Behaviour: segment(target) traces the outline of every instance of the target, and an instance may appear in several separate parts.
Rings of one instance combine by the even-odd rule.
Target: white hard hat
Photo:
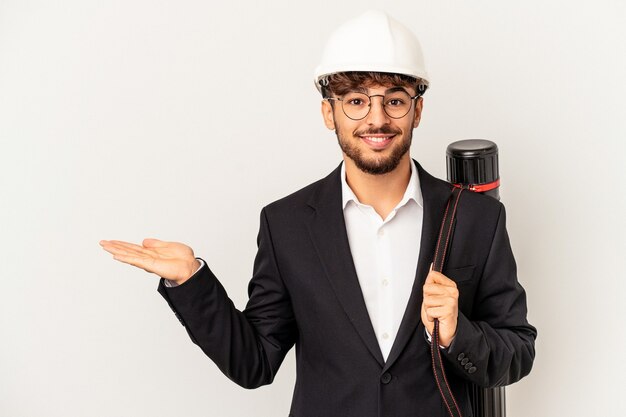
[[[379,11],[368,11],[360,16],[346,22],[333,32],[326,45],[323,53],[321,62],[315,70],[314,81],[317,88],[321,92],[320,80],[324,77],[333,73],[355,71],[380,72],[402,74],[423,79],[425,86],[429,83],[420,43],[413,33],[403,25],[383,12]]]

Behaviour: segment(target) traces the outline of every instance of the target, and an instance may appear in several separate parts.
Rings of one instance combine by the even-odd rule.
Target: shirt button
[[[381,229],[378,231],[378,235],[380,236],[384,236],[385,233],[383,229]]]
[[[389,281],[387,279],[383,279],[382,281],[382,285],[386,287],[387,285],[388,287]]]
[[[383,333],[382,337],[384,338],[382,339],[388,339],[389,337],[388,333]]]

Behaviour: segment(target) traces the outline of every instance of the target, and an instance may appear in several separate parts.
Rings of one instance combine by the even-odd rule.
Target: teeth
[[[370,141],[380,143],[384,141],[390,139],[387,137],[363,137],[366,139]]]

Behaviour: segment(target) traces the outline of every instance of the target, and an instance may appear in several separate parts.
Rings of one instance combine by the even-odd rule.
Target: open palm
[[[192,248],[184,244],[177,242],[168,242],[149,238],[142,241],[143,246],[127,242],[115,240],[103,240],[99,242],[103,249],[112,254],[114,259],[137,267],[158,275],[161,277],[174,281],[180,284],[189,278],[198,268],[200,264],[195,258]]]

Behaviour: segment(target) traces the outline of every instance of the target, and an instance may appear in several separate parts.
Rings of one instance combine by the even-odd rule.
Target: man
[[[536,331],[526,320],[525,292],[517,280],[515,263],[506,232],[504,206],[493,198],[466,192],[459,203],[456,226],[445,270],[441,274],[430,270],[437,235],[451,186],[429,175],[409,154],[413,129],[419,125],[428,80],[418,40],[403,26],[383,13],[369,12],[343,25],[331,38],[315,78],[317,87],[323,93],[322,113],[325,126],[336,131],[344,162],[327,177],[263,208],[256,255],[246,310],[238,312],[210,268],[185,244],[146,239],[141,246],[119,241],[100,242],[116,259],[162,276],[159,289],[193,340],[233,382],[250,389],[272,382],[287,352],[295,344],[298,375],[290,415],[295,417],[446,416],[447,412],[434,380],[429,350],[434,318],[440,321],[440,348],[446,363],[448,382],[465,416],[470,416],[469,383],[488,387],[514,383],[531,371]]]

